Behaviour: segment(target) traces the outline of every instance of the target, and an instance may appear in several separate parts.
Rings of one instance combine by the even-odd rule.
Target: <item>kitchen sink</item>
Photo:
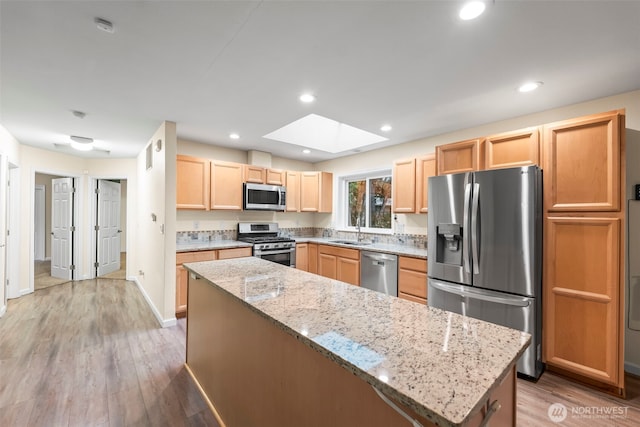
[[[350,240],[331,240],[328,242],[333,243],[358,246],[366,245],[370,245],[371,243],[372,242],[367,242],[361,241],[361,242]]]

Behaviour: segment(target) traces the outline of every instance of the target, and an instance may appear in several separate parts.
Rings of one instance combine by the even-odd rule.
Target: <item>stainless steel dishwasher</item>
[[[390,295],[394,296],[398,296],[398,261],[396,255],[367,251],[361,251],[360,286],[365,288],[370,289]]]

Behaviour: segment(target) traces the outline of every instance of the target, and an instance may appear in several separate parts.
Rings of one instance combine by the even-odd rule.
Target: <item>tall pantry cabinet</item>
[[[544,352],[547,365],[550,369],[589,380],[618,394],[624,394],[623,336],[624,332],[624,232],[625,210],[622,201],[625,197],[624,130],[624,111],[615,111],[544,125],[544,214],[545,218],[543,290],[544,300]]]

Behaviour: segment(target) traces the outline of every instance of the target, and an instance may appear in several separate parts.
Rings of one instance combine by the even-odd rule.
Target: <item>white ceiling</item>
[[[494,1],[478,20],[464,22],[457,18],[458,1],[5,1],[0,3],[0,121],[21,143],[52,150],[71,135],[90,137],[113,158],[137,156],[163,119],[177,122],[178,138],[247,150],[252,149],[312,162],[338,157],[353,152],[302,154],[301,147],[262,138],[267,134],[312,112],[390,138],[363,151],[640,88],[640,1]],[[544,86],[534,93],[520,94],[514,89],[525,80],[543,80]],[[95,16],[114,22],[114,35],[96,29]],[[314,93],[318,100],[310,105],[300,103],[298,97],[304,90]],[[388,122],[394,130],[383,135],[378,128]],[[107,157],[104,153],[73,153],[79,156]],[[72,109],[87,112],[83,120],[72,115]],[[230,140],[229,132],[240,133],[240,140]]]

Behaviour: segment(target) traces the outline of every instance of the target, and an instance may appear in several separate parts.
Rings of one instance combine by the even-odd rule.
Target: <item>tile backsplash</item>
[[[357,240],[357,233],[353,232],[335,230],[330,228],[299,227],[297,228],[280,228],[280,235],[288,237],[312,237],[353,240]],[[176,233],[176,243],[179,244],[220,240],[237,240],[237,230],[232,229],[230,230],[218,230],[180,231]],[[368,233],[362,232],[361,236],[364,240],[373,241],[374,243],[393,244],[398,244],[422,248],[427,248],[427,236],[415,234],[386,234]]]

